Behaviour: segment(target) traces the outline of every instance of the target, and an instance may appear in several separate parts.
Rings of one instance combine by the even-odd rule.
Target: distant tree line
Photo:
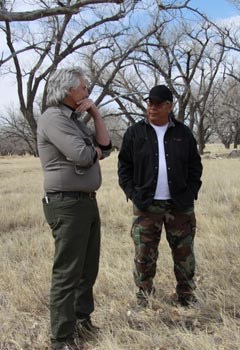
[[[200,153],[204,152],[205,144],[215,137],[228,147],[233,143],[235,148],[240,144],[239,97],[240,72],[236,58],[240,50],[238,37],[239,23],[234,23],[227,25],[217,25],[191,6],[191,0],[178,2],[153,0],[97,1],[77,1],[67,0],[60,2],[51,1],[47,3],[37,0],[33,11],[14,13],[14,1],[3,1],[0,13],[0,29],[5,38],[5,44],[0,57],[0,74],[15,74],[19,104],[19,111],[3,110],[0,116],[0,154],[23,151],[37,156],[36,141],[37,118],[46,108],[46,90],[49,76],[56,68],[68,65],[79,65],[85,69],[90,89],[97,105],[102,108],[102,113],[108,122],[110,133],[117,149],[120,145],[123,133],[126,127],[145,117],[146,109],[145,97],[152,86],[158,84],[167,84],[173,92],[175,104],[174,110],[176,117],[190,127],[197,138]],[[36,5],[45,13],[40,17]],[[87,115],[84,122],[90,122]],[[234,2],[239,7],[239,1]]]

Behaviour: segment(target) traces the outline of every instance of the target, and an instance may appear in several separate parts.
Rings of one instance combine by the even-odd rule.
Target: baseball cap
[[[151,89],[148,97],[144,99],[145,101],[148,100],[154,100],[161,103],[161,102],[168,101],[173,102],[173,97],[172,93],[168,87],[164,85],[159,85],[155,86]]]

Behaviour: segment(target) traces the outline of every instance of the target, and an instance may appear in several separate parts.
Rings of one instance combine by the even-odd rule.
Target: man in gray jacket
[[[93,287],[98,273],[100,246],[100,220],[95,191],[101,186],[101,175],[99,160],[109,155],[111,151],[111,143],[105,126],[98,109],[90,98],[83,71],[78,68],[56,70],[49,80],[47,100],[48,108],[39,119],[37,133],[39,154],[44,174],[44,184],[45,196],[43,200],[43,206],[46,219],[51,228],[55,243],[55,252],[52,273],[52,283],[50,297],[51,327],[52,335],[51,341],[53,350],[62,350],[77,349],[74,338],[77,333],[82,336],[85,331],[92,334],[96,329],[91,322],[90,315],[94,310]],[[85,124],[78,119],[79,114],[87,111],[94,122],[95,133],[91,131]]]

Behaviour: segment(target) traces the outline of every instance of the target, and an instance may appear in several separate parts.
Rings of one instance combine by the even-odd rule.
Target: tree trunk
[[[198,140],[199,152],[202,156],[205,146],[204,131],[203,122],[202,120],[201,120],[198,127]]]

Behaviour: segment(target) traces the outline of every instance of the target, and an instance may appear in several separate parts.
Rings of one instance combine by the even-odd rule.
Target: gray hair
[[[79,78],[84,77],[84,75],[83,70],[79,67],[75,67],[73,68],[65,68],[56,70],[50,77],[48,82],[47,91],[47,105],[49,106],[53,106],[57,105],[63,101],[67,96],[70,89],[71,88],[77,88],[79,85]]]

